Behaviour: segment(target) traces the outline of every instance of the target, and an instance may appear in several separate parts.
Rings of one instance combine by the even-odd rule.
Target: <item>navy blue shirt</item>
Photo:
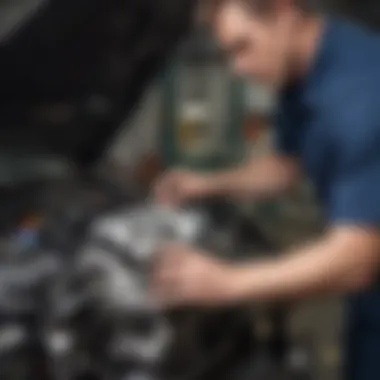
[[[356,225],[374,227],[380,227],[380,35],[340,19],[329,18],[327,22],[323,37],[313,66],[305,80],[286,90],[281,96],[277,124],[277,143],[281,152],[300,158],[306,172],[313,182],[324,205],[329,221],[337,225]],[[368,363],[357,364],[363,369],[350,370],[352,378],[363,380],[380,378],[380,316],[380,292],[375,289],[353,297],[356,301],[352,304],[351,315],[352,333],[361,336],[354,341],[358,352]],[[370,348],[369,339],[372,343],[371,350],[373,360],[369,363],[371,355],[365,347]],[[372,365],[372,373],[368,368]]]
[[[282,152],[300,157],[306,172],[313,181],[324,204],[330,221],[336,223],[350,223],[380,227],[380,36],[344,21],[335,19],[329,19],[315,63],[306,80],[283,93],[280,105],[278,124],[278,146]]]

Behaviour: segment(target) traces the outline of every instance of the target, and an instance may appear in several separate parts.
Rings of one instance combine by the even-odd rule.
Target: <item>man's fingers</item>
[[[178,272],[169,268],[159,268],[154,274],[153,281],[153,285],[159,288],[174,286],[178,281]]]
[[[166,308],[177,304],[183,297],[183,290],[182,283],[183,279],[177,271],[169,270],[162,270],[156,272],[152,286],[154,286],[152,290],[153,294],[158,300],[161,305]]]
[[[186,263],[184,259],[180,257],[175,254],[169,254],[169,253],[162,256],[157,263],[156,267],[154,271],[153,278],[154,283],[158,286],[179,286],[179,282],[183,282],[187,274]]]
[[[177,306],[185,304],[191,293],[194,285],[192,257],[192,253],[188,246],[180,243],[170,243],[162,246],[157,253],[155,268],[152,281],[152,291],[154,295],[164,307]]]
[[[159,181],[160,182],[156,185],[155,192],[156,196],[159,202],[170,205],[175,205],[179,203],[180,199],[180,187],[178,183],[177,178],[174,177],[170,178],[165,177]]]
[[[181,264],[181,260],[178,254],[178,252],[174,245],[167,245],[158,252],[157,255],[153,273],[153,286],[160,290],[175,286],[179,273]]]
[[[157,267],[174,267],[182,264],[186,259],[187,255],[187,251],[186,247],[182,244],[173,242],[174,243],[166,243],[161,246],[158,250],[156,258],[156,263]]]
[[[160,278],[153,289],[153,293],[159,302],[159,304],[166,308],[170,308],[180,306],[186,303],[188,299],[189,294],[189,283],[182,278],[180,278],[177,276],[168,275]]]

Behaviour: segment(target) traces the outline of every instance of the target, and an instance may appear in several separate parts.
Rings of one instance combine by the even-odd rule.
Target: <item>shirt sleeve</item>
[[[343,144],[340,150],[339,169],[330,189],[330,221],[334,224],[342,225],[340,224],[358,225],[372,227],[380,227],[380,124],[378,128],[369,128],[370,133],[366,132],[368,137],[361,135],[356,138],[349,137],[349,142],[343,140]],[[350,134],[351,129],[346,129],[346,134]]]

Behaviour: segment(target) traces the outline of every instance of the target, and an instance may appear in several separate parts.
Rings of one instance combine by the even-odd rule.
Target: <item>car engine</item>
[[[224,254],[235,244],[237,236],[220,213],[220,205],[198,205],[178,210],[165,209],[147,200],[128,198],[122,190],[119,197],[107,187],[101,189],[92,183],[79,184],[74,180],[68,185],[62,183],[46,192],[41,192],[39,222],[34,228],[35,238],[24,240],[20,231],[16,231],[2,242],[3,253],[0,280],[0,378],[24,380],[37,376],[47,380],[69,380],[202,379],[218,376],[222,379],[233,378],[236,368],[249,361],[254,350],[254,340],[251,333],[252,321],[247,308],[233,308],[226,310],[180,310],[169,312],[162,310],[149,293],[149,279],[158,246],[167,240],[191,243]],[[221,231],[225,231],[223,241],[220,240]]]

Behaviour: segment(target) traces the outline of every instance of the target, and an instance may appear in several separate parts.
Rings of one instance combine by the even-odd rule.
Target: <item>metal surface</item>
[[[229,224],[221,207],[196,206],[176,211],[158,207],[149,201],[136,202],[120,201],[108,190],[111,186],[79,185],[73,187],[62,185],[53,188],[51,196],[43,195],[46,205],[38,246],[29,247],[22,238],[22,245],[6,244],[2,248],[14,252],[2,257],[5,270],[13,276],[3,276],[1,284],[0,326],[4,334],[4,345],[0,347],[0,375],[5,378],[10,378],[21,369],[23,373],[16,376],[18,380],[27,380],[34,377],[50,380],[82,380],[84,375],[92,376],[98,380],[129,380],[138,375],[145,378],[202,380],[217,375],[221,380],[242,361],[249,360],[252,350],[251,323],[248,310],[180,310],[176,312],[165,313],[149,294],[149,279],[158,245],[167,240],[177,240],[202,245],[206,242],[221,245],[216,226],[227,231]],[[38,363],[45,374],[37,373],[33,363]],[[229,237],[234,240],[234,232]]]

